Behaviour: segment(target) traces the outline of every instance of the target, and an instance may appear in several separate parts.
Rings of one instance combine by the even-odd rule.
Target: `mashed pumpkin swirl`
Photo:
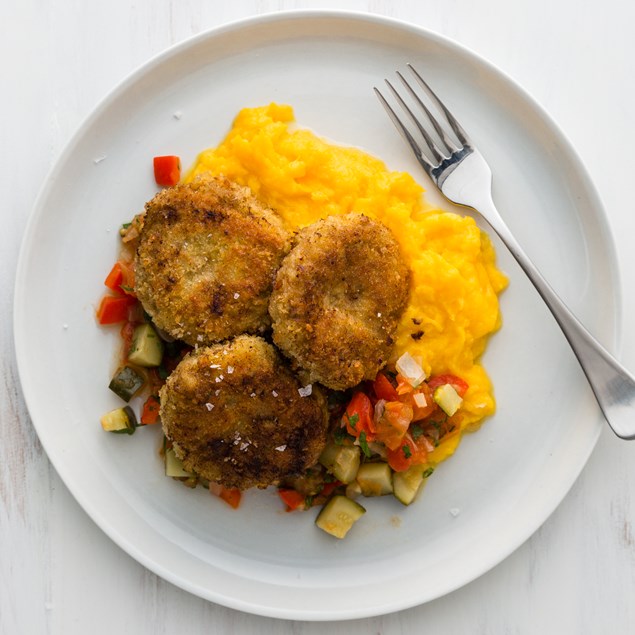
[[[295,128],[293,108],[284,105],[271,104],[263,107],[243,109],[236,118],[232,128],[218,147],[201,152],[186,180],[203,173],[221,174],[251,189],[258,198],[278,212],[290,229],[301,228],[329,215],[360,213],[380,221],[392,231],[412,272],[410,300],[397,331],[394,360],[406,351],[421,359],[428,375],[452,373],[466,380],[470,387],[464,398],[460,423],[463,430],[475,430],[484,417],[493,413],[495,406],[491,382],[478,360],[485,348],[488,336],[500,326],[498,295],[507,284],[506,277],[495,267],[495,254],[490,241],[471,218],[432,208],[425,202],[422,188],[408,173],[389,171],[383,162],[358,149],[334,145],[319,138],[309,130]],[[440,445],[429,457],[435,464],[453,453],[459,440],[458,434]]]

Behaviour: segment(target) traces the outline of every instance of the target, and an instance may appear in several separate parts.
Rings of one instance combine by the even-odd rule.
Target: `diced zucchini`
[[[126,365],[118,369],[109,384],[109,388],[125,401],[127,402],[143,387],[145,380],[143,376],[136,369]]]
[[[186,471],[183,466],[181,459],[176,456],[173,446],[165,450],[165,472],[166,476],[180,478],[187,478],[195,476],[190,472]]]
[[[448,416],[454,415],[463,401],[454,388],[454,387],[449,384],[443,384],[434,390],[433,397],[435,401]]]
[[[366,463],[361,465],[359,469],[356,477],[361,489],[361,494],[368,497],[373,496],[382,496],[393,492],[392,475],[392,471],[389,465],[383,462],[377,462],[375,463]]]
[[[344,496],[336,495],[326,504],[317,517],[315,522],[317,526],[329,534],[341,539],[344,538],[353,525],[366,511],[364,507]]]
[[[337,479],[346,485],[355,479],[360,463],[360,452],[357,446],[338,445],[333,443],[328,443],[319,458],[319,462]]]
[[[164,349],[163,342],[152,325],[148,323],[137,325],[133,333],[130,349],[128,354],[128,358],[131,363],[144,367],[156,367],[160,365],[162,360]]]
[[[103,429],[109,432],[118,433],[133,434],[137,425],[136,417],[132,409],[128,406],[113,410],[103,415],[100,420]]]
[[[402,472],[395,472],[393,475],[393,481],[394,495],[402,504],[409,505],[413,502],[423,487],[428,478],[434,469],[425,464],[419,465],[414,465]]]

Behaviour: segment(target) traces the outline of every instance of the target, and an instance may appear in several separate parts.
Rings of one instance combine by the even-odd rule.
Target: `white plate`
[[[103,290],[101,284],[118,251],[117,229],[154,194],[150,159],[156,154],[179,154],[188,165],[200,150],[220,142],[240,107],[278,101],[294,105],[298,122],[340,143],[360,146],[383,158],[393,169],[405,169],[427,182],[373,95],[372,87],[409,61],[418,66],[473,136],[495,172],[495,199],[516,236],[563,297],[605,344],[615,344],[618,287],[611,240],[600,202],[575,153],[551,120],[519,87],[486,62],[456,44],[417,27],[369,15],[321,12],[273,14],[226,26],[187,41],[152,60],[117,87],[80,128],[47,179],[28,226],[19,263],[15,309],[16,348],[24,394],[40,439],[57,471],[83,508],[116,543],[149,569],[197,595],[234,608],[269,616],[311,620],[342,619],[386,613],[428,601],[466,584],[501,561],[537,529],[560,502],[586,462],[603,424],[582,374],[548,312],[498,242],[499,263],[512,282],[502,299],[504,329],[492,339],[484,361],[495,383],[499,412],[476,434],[465,439],[454,457],[438,469],[421,498],[408,509],[391,499],[368,500],[368,514],[341,543],[313,527],[314,511],[285,515],[272,492],[249,493],[239,512],[201,490],[191,491],[163,476],[158,454],[159,430],[142,428],[132,438],[102,433],[98,417],[119,402],[107,389],[117,335],[96,327],[93,310]]]

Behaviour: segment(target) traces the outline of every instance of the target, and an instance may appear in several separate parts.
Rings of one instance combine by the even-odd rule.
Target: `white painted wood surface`
[[[634,4],[623,0],[445,0],[339,0],[316,2],[274,0],[216,1],[196,0],[76,1],[76,0],[0,2],[0,183],[2,226],[0,239],[0,634],[148,633],[420,633],[633,633],[635,624],[635,442],[618,441],[607,429],[578,481],[557,511],[527,543],[484,577],[444,598],[401,613],[358,621],[321,624],[287,622],[240,613],[196,598],[148,572],[111,542],[74,501],[50,465],[33,430],[21,396],[13,349],[12,316],[13,283],[20,241],[30,209],[49,168],[83,118],[110,89],[134,68],[170,45],[216,25],[247,16],[286,9],[327,8],[367,11],[407,20],[456,39],[499,66],[532,93],[564,129],[588,167],[606,205],[621,267],[624,311],[623,361],[635,369],[635,290],[635,215],[632,202],[635,92]]]

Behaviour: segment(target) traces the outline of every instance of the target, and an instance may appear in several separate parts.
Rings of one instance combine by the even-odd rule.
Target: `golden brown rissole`
[[[293,248],[283,261],[277,274],[269,306],[275,344],[302,369],[308,373],[308,380],[339,390],[354,386],[366,379],[372,380],[388,359],[397,325],[408,301],[410,272],[402,257],[397,241],[385,225],[359,214],[349,214],[342,216],[332,216],[304,228],[297,236]]]
[[[197,349],[184,358],[169,377],[160,394],[162,425],[184,467],[206,479],[243,490],[252,487],[263,487],[278,483],[281,479],[299,475],[316,462],[325,445],[328,422],[328,415],[325,397],[317,386],[303,387],[287,367],[275,348],[258,336],[240,336],[229,342]]]
[[[135,291],[144,308],[158,327],[171,335],[192,345],[213,343],[244,333],[262,334],[270,325],[267,308],[274,275],[289,247],[290,237],[277,214],[260,203],[249,190],[221,177],[209,176],[163,190],[147,203],[135,258]]]

